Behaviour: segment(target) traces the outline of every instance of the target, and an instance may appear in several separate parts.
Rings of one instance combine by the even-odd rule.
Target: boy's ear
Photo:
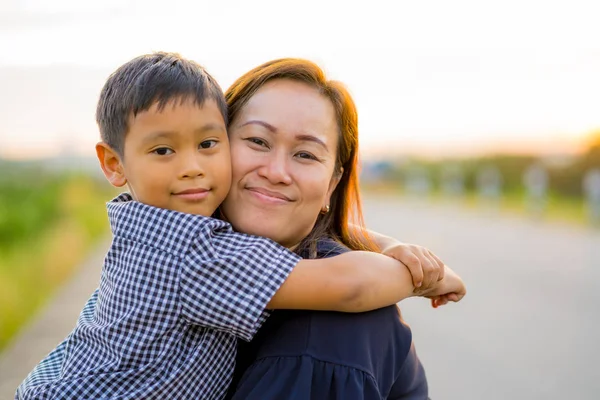
[[[96,153],[102,169],[107,179],[114,187],[123,187],[127,182],[124,172],[124,170],[121,159],[117,153],[109,146],[103,142],[96,143]]]

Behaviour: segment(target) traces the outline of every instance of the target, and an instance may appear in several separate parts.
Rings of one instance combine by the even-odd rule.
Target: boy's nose
[[[180,172],[180,178],[193,178],[204,175],[204,170],[200,161],[197,156],[187,156],[183,161]]]

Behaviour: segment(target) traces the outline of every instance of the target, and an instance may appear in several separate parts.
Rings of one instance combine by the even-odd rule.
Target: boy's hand
[[[450,301],[458,302],[459,298],[457,294],[453,293],[451,293],[451,294],[439,296],[433,297],[435,298],[430,298],[432,307],[434,308],[438,308],[438,307],[446,304]]]
[[[437,287],[425,293],[423,296],[431,299],[432,307],[436,308],[446,304],[450,301],[457,302],[461,300],[466,294],[466,288],[464,283],[460,277],[453,271],[450,268],[446,267],[444,279],[439,282]]]
[[[445,270],[445,265],[438,257],[426,248],[418,245],[399,243],[397,242],[382,250],[382,254],[386,255],[395,259],[407,266],[412,276],[414,285],[417,293],[433,288],[438,282],[444,278]]]

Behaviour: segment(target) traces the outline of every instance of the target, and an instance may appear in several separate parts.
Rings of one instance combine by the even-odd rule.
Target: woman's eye
[[[300,152],[296,154],[296,156],[303,159],[312,160],[317,160],[319,159],[312,154],[307,152]]]
[[[204,149],[208,149],[216,146],[218,142],[215,140],[206,140],[202,142],[201,142],[199,146],[200,148]]]
[[[153,150],[152,153],[154,153],[161,156],[168,155],[173,153],[173,150],[169,148],[165,147],[161,147]]]
[[[246,140],[252,143],[262,147],[268,147],[268,145],[266,141],[260,138],[254,137],[249,137],[251,138],[247,138]]]

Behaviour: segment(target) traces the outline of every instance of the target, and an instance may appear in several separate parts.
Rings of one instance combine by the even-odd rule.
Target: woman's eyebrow
[[[329,150],[325,142],[315,136],[307,134],[299,134],[301,135],[296,135],[296,139],[300,141],[305,141],[312,142],[316,143],[320,145],[327,151],[329,151]]]
[[[329,151],[329,150],[325,142],[319,138],[313,135],[307,134],[299,134],[295,136],[295,140],[313,142],[318,144],[322,146],[325,150]],[[242,127],[253,124],[262,126],[268,130],[273,133],[277,133],[277,128],[269,123],[259,120],[250,120],[238,126]]]
[[[254,124],[262,126],[272,132],[275,133],[277,132],[277,129],[272,125],[266,122],[259,120],[250,120],[240,125],[239,127],[243,127],[249,125]]]

